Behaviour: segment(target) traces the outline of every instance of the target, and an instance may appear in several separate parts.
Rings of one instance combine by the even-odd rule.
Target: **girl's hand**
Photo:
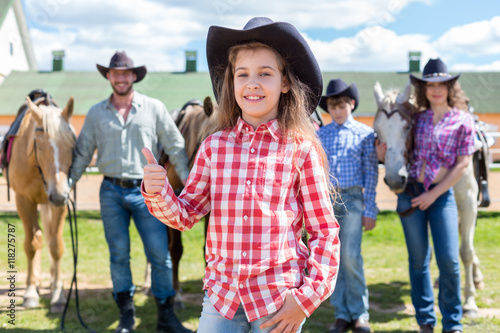
[[[158,164],[152,152],[148,148],[144,147],[142,150],[143,155],[144,155],[148,162],[148,164],[144,166],[144,174],[143,181],[145,192],[149,194],[153,194],[160,193],[165,185],[167,180],[166,171],[163,167]]]
[[[413,207],[417,207],[421,210],[425,210],[431,206],[435,201],[437,199],[431,190],[428,192],[424,192],[411,200],[411,206]]]
[[[300,326],[306,317],[306,316],[300,307],[296,302],[290,290],[288,290],[283,304],[273,317],[262,324],[259,328],[262,329],[278,324],[270,333],[293,333],[297,332]]]

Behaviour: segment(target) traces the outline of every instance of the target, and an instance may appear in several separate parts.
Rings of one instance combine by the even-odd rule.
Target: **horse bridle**
[[[388,119],[395,114],[399,114],[401,117],[407,121],[409,128],[409,134],[406,140],[405,146],[406,146],[405,154],[405,158],[407,162],[406,165],[407,170],[410,170],[410,167],[413,161],[412,150],[413,152],[414,128],[414,119],[412,111],[410,102],[406,102],[402,103],[396,103],[397,107],[389,111],[382,108],[377,111],[383,113],[384,113]],[[411,179],[407,182],[405,190],[410,196],[415,197],[421,194],[416,184],[415,180]],[[401,217],[406,217],[412,214],[416,209],[416,207],[411,207],[397,214]],[[410,188],[410,183],[411,185],[414,188]]]

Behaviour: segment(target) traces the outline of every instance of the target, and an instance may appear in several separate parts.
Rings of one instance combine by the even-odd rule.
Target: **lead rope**
[[[75,287],[75,297],[77,313],[80,324],[89,332],[94,333],[98,333],[91,329],[86,325],[81,317],[79,302],[77,282],[77,270],[78,248],[78,240],[77,221],[75,205],[76,199],[76,183],[74,186],[74,201],[69,199],[67,204],[69,225],[70,225],[70,231],[72,243],[73,263],[74,272],[68,296],[64,310],[62,315],[61,324],[61,330],[65,331],[64,323],[67,310],[70,302],[73,287],[73,283]],[[73,230],[73,222],[74,224],[74,233]]]

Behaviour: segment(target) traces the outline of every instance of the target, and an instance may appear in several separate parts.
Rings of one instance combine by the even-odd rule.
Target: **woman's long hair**
[[[448,95],[447,102],[450,107],[456,107],[461,110],[466,111],[468,110],[467,102],[468,100],[457,79],[445,82],[448,90]],[[415,100],[417,109],[420,111],[426,110],[430,108],[430,103],[426,96],[426,82],[422,81],[418,81],[415,85]]]
[[[261,48],[270,50],[276,57],[280,71],[290,86],[290,90],[286,93],[281,93],[278,106],[278,113],[277,118],[279,126],[280,132],[284,135],[292,136],[296,143],[299,137],[309,139],[319,150],[325,171],[325,175],[328,182],[330,181],[328,163],[325,152],[317,135],[316,130],[310,117],[310,112],[309,97],[312,93],[310,88],[296,78],[287,65],[286,60],[273,48],[263,43],[257,42],[248,43],[234,46],[229,49],[228,64],[226,68],[218,68],[220,74],[223,70],[224,74],[217,77],[223,77],[222,82],[213,82],[219,97],[219,106],[218,111],[211,119],[210,123],[207,127],[207,136],[221,130],[234,127],[238,119],[242,114],[241,108],[237,104],[234,91],[234,68],[237,56],[240,51],[256,50]]]

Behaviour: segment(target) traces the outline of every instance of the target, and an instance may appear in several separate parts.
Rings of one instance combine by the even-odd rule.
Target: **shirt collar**
[[[132,100],[132,104],[133,108],[138,109],[141,107],[143,100],[143,95],[134,90],[134,95]],[[111,94],[107,100],[106,104],[106,108],[112,109],[116,109],[112,103],[111,101],[113,94]]]
[[[253,127],[246,122],[240,117],[239,117],[237,122],[234,128],[234,130],[236,137],[240,137],[248,133],[255,133],[259,131],[268,132],[270,133],[274,140],[279,140],[280,134],[279,125],[277,119],[273,119],[264,124],[262,124],[254,131]]]
[[[349,115],[346,121],[341,125],[340,125],[334,121],[332,121],[334,128],[338,130],[342,128],[351,129],[354,125],[354,119],[352,115]]]

